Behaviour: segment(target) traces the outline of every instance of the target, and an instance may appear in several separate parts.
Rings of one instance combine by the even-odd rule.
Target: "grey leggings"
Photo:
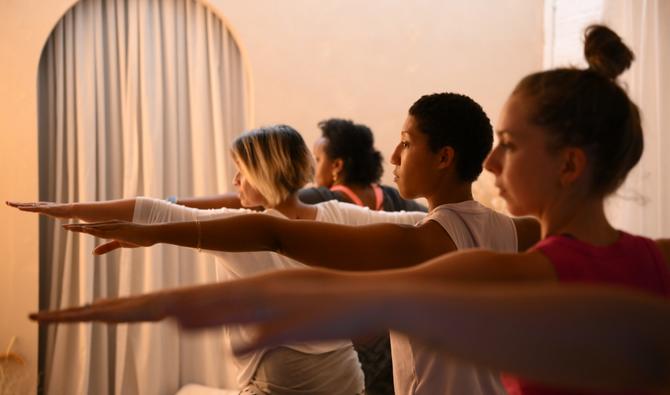
[[[239,393],[242,395],[358,395],[364,393],[364,378],[357,355],[352,346],[346,348],[320,354],[307,354],[284,347],[279,347],[269,351],[264,355],[250,384]]]

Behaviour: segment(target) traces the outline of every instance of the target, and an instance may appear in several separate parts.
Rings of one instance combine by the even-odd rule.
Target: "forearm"
[[[136,198],[124,199],[96,202],[84,203],[71,203],[69,207],[71,218],[81,220],[87,222],[92,222],[112,220],[132,221]]]
[[[403,232],[412,230],[411,227],[389,226],[394,233],[390,238],[387,233],[389,223],[360,227],[353,227],[310,221],[288,220],[266,215],[244,215],[230,218],[207,221],[152,225],[152,243],[165,243],[190,247],[231,252],[266,251],[273,251],[310,265],[343,270],[368,270],[383,269],[413,265],[440,253],[409,247],[404,244]],[[441,243],[434,243],[439,247]]]
[[[440,348],[453,355],[491,368],[512,373],[541,382],[604,390],[643,389],[668,389],[670,368],[670,305],[642,296],[617,290],[576,287],[542,286],[483,288],[446,286],[423,281],[408,285],[388,283],[386,292],[390,303],[378,308],[386,324],[392,328],[412,335]],[[374,316],[374,311],[369,311],[367,315]]]
[[[250,214],[220,219],[196,221],[162,223],[147,225],[146,232],[149,244],[162,243],[214,251],[241,252],[277,250],[277,244],[275,236],[274,225],[277,219],[267,215],[258,215]]]

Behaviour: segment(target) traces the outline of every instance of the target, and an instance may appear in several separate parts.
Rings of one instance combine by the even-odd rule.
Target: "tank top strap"
[[[344,194],[355,204],[359,206],[365,206],[361,199],[354,193],[351,189],[344,185],[339,184],[331,187],[330,190],[334,192],[340,192]],[[377,184],[370,184],[371,188],[373,188],[375,199],[374,210],[381,210],[383,205],[384,197],[383,191],[381,187]]]
[[[344,185],[339,184],[331,187],[330,190],[334,192],[340,192],[344,194],[355,204],[359,206],[364,206],[363,202],[362,201],[351,189]]]
[[[377,184],[371,184],[372,189],[373,188],[375,196],[375,210],[380,211],[382,208],[384,200],[384,196],[382,188]]]

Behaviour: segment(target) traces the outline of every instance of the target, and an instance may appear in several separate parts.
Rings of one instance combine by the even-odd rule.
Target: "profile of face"
[[[247,208],[258,207],[267,207],[268,203],[261,193],[252,185],[248,181],[241,170],[236,158],[234,162],[237,170],[233,180],[234,185],[238,191],[240,201],[242,206]]]
[[[314,181],[318,187],[325,187],[329,188],[342,178],[343,162],[341,159],[334,159],[329,157],[326,150],[329,143],[328,139],[324,137],[321,137],[315,141],[313,148],[313,153],[316,164]]]
[[[432,151],[428,143],[428,135],[420,131],[416,120],[412,115],[408,115],[404,123],[400,136],[400,141],[394,150],[390,161],[395,167],[393,173],[395,182],[402,197],[406,199],[411,199],[428,196],[430,190],[439,184],[439,178],[437,164],[439,160],[439,154]]]
[[[333,161],[328,156],[326,152],[326,147],[329,141],[325,137],[321,137],[315,141],[313,148],[313,155],[316,163],[315,174],[315,182],[317,186],[331,187],[333,183]]]
[[[506,102],[501,114],[496,132],[499,141],[484,162],[484,167],[496,176],[495,186],[499,188],[501,197],[505,199],[509,211],[514,215],[531,215],[539,217],[552,207],[552,202],[561,195],[561,187],[560,176],[562,163],[560,154],[549,149],[549,137],[546,130],[530,122],[530,111],[532,105],[527,98],[519,94],[513,94]]]

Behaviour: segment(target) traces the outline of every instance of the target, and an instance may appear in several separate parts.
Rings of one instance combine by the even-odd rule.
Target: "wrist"
[[[140,232],[145,235],[146,239],[145,240],[145,246],[151,246],[160,243],[164,241],[160,239],[164,233],[162,228],[168,224],[149,224],[147,225],[140,225],[145,228],[140,230]]]
[[[69,218],[76,219],[80,219],[79,212],[79,205],[76,203],[68,203],[66,206],[66,216]]]

